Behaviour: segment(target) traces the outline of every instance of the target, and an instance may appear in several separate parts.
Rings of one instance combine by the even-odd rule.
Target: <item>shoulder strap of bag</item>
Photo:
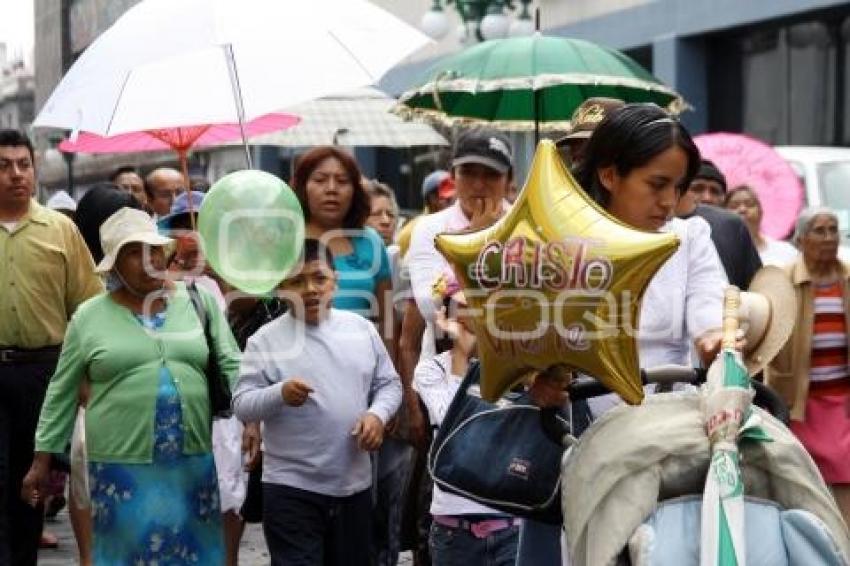
[[[209,315],[194,281],[186,286],[187,291],[189,295],[197,316],[202,325],[206,342],[210,352],[213,353],[213,343],[211,339],[209,327]]]
[[[435,452],[442,443],[447,435],[451,433],[450,427],[456,413],[467,403],[469,387],[477,383],[480,378],[480,363],[477,359],[470,362],[465,376],[447,409],[441,425],[434,427],[434,437],[429,450],[427,468],[432,472],[432,459]],[[441,367],[443,365],[437,362]]]

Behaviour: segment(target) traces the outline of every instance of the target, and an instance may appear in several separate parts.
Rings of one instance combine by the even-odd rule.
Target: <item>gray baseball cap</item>
[[[463,133],[458,140],[452,166],[453,167],[469,163],[477,163],[495,170],[502,174],[508,173],[512,169],[513,163],[513,156],[511,143],[504,135],[494,130],[476,128]]]

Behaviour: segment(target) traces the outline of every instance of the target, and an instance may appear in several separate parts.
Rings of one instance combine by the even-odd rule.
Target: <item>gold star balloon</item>
[[[640,301],[650,279],[679,246],[675,234],[639,231],[615,219],[589,198],[566,169],[551,141],[540,142],[526,184],[512,208],[494,225],[481,231],[437,235],[436,246],[452,266],[464,291],[478,339],[478,352],[481,363],[481,394],[486,400],[495,400],[531,370],[542,370],[560,363],[593,376],[630,403],[637,404],[643,399],[636,342]]]

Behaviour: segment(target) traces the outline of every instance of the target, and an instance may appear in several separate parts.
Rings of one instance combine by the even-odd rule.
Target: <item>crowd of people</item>
[[[205,198],[175,169],[159,168],[143,177],[131,167],[118,170],[109,181],[92,186],[78,202],[63,194],[42,205],[33,198],[37,175],[32,145],[22,132],[0,129],[0,313],[0,564],[35,564],[39,545],[52,543],[43,528],[45,507],[65,496],[50,478],[69,470],[68,504],[82,564],[236,564],[244,521],[261,522],[273,565],[396,565],[402,550],[412,550],[417,565],[560,565],[561,529],[510,515],[432,485],[424,466],[428,446],[476,353],[476,336],[465,312],[466,297],[434,243],[436,234],[490,227],[510,208],[516,172],[510,140],[495,131],[473,127],[459,134],[449,166],[425,176],[422,186],[424,213],[403,223],[392,187],[364,177],[353,155],[338,147],[316,147],[299,156],[290,183],[303,208],[306,232],[301,261],[272,294],[252,297],[233,288],[206,264],[193,218]],[[723,291],[729,282],[745,290],[762,265],[781,266],[794,288],[799,306],[792,336],[762,377],[791,408],[791,428],[816,462],[846,520],[850,518],[850,407],[848,266],[838,258],[838,217],[828,209],[808,209],[800,215],[791,243],[770,239],[759,230],[763,210],[753,187],[727,187],[723,174],[700,154],[685,126],[657,106],[591,98],[576,111],[570,135],[558,142],[566,165],[589,195],[614,218],[639,230],[676,233],[681,244],[652,279],[642,299],[637,339],[641,366],[710,364],[721,348]],[[527,383],[532,398],[543,407],[569,405],[563,376],[542,372]],[[574,435],[621,401],[613,394],[571,404]],[[232,414],[212,414],[209,380],[221,378],[233,389]]]

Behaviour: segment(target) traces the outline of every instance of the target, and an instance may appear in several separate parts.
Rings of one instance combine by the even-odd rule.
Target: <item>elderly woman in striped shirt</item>
[[[846,521],[850,524],[850,373],[848,366],[850,315],[849,287],[850,265],[838,260],[839,234],[837,215],[829,209],[817,208],[804,210],[797,222],[794,239],[802,253],[795,262],[784,268],[794,285],[798,305],[797,320],[792,336],[766,372],[766,382],[781,394],[791,408],[791,428],[815,460],[825,481],[829,485]]]

